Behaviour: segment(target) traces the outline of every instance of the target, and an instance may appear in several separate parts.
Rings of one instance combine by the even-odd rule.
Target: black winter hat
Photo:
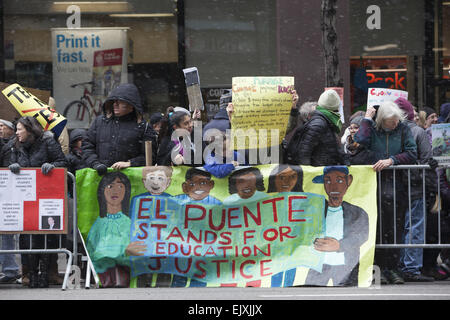
[[[70,144],[74,143],[76,140],[81,139],[85,139],[87,135],[87,131],[84,129],[78,128],[71,130],[69,137]]]
[[[157,123],[163,120],[163,114],[159,112],[155,112],[157,113],[153,113],[150,117],[150,124],[152,125]]]

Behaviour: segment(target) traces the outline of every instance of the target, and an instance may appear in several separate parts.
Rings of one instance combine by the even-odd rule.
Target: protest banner
[[[231,122],[232,134],[239,139],[235,144],[235,148],[240,150],[249,148],[249,146],[263,148],[280,145],[285,135],[292,105],[292,90],[294,90],[294,77],[232,77],[232,96],[234,110]]]
[[[366,287],[371,284],[376,222],[376,175],[369,166],[310,167],[272,164],[238,168],[226,178],[215,178],[202,168],[176,167],[154,167],[128,168],[119,172],[112,170],[100,177],[94,169],[77,170],[78,226],[85,240],[88,253],[102,284],[107,287],[116,281],[131,287],[158,286],[163,278],[168,279],[166,285],[178,287],[211,286],[243,286],[274,287],[300,285],[349,285]],[[339,189],[339,196],[332,192],[331,200],[327,193],[335,187]],[[343,188],[337,181],[346,181]]]
[[[121,83],[128,82],[127,65],[127,28],[79,28],[75,29],[57,28],[52,28],[52,56],[53,78],[53,90],[56,103],[56,109],[62,114],[66,114],[69,129],[76,128],[87,128],[95,117],[102,113],[101,107],[103,102],[113,88]],[[75,105],[74,110],[66,110],[72,102],[80,101],[82,96],[84,105]]]
[[[442,123],[440,124],[434,124],[431,126],[432,138],[432,150],[433,158],[440,164],[450,164],[450,123]]]
[[[0,118],[6,120],[11,121],[21,116],[21,114],[9,100],[6,96],[0,94],[0,105],[2,106],[0,109]],[[25,90],[30,93],[41,101],[49,101],[50,95],[50,91],[36,89],[32,88],[24,87]],[[13,84],[0,82],[0,91],[2,91]]]
[[[14,174],[8,169],[0,169],[0,233],[25,233],[29,234],[42,233],[52,233],[67,234],[67,192],[66,169],[62,168],[55,168],[47,175],[43,175],[40,168],[22,168],[19,174]]]
[[[58,137],[66,125],[67,119],[53,109],[48,106],[47,103],[43,102],[18,84],[17,83],[9,86],[2,90],[2,93],[10,103],[18,112],[22,116],[28,116],[35,117],[42,126],[45,131],[51,131]]]
[[[399,98],[403,98],[407,100],[408,98],[408,92],[406,91],[398,90],[394,89],[378,88],[369,88],[368,90],[367,107],[377,105],[382,105],[380,104],[386,101],[394,101]]]

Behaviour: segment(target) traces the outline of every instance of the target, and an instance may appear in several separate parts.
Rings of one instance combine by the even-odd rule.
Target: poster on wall
[[[14,174],[8,169],[0,169],[0,234],[9,232],[18,233],[67,233],[67,194],[66,169],[62,168],[55,168],[47,175],[43,175],[40,168],[22,168],[19,174]]]
[[[67,125],[69,129],[76,128],[88,128],[91,122],[96,116],[101,114],[102,103],[114,87],[121,83],[125,83],[128,79],[127,70],[127,28],[85,28],[73,29],[53,28],[52,33],[53,92],[56,103],[55,109],[68,119]]]
[[[249,167],[239,167],[227,177],[217,178],[201,167],[169,167],[161,166],[124,169],[120,172],[112,170],[100,177],[92,168],[77,171],[77,186],[78,208],[78,226],[83,237],[92,263],[103,287],[135,287],[158,286],[186,287],[225,286],[285,287],[298,285],[347,286],[367,287],[371,284],[376,225],[376,175],[370,166],[341,166],[317,167],[269,164]]]

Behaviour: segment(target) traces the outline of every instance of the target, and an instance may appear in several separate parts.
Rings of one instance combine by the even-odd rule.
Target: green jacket
[[[391,158],[394,165],[407,164],[415,164],[417,157],[417,146],[411,131],[407,124],[400,122],[396,128],[392,131],[388,132],[384,130],[377,130],[374,122],[370,119],[366,118],[361,121],[360,127],[354,138],[356,142],[365,146],[372,151],[376,161]]]

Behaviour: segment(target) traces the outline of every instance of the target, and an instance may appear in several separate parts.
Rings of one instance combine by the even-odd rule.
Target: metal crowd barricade
[[[72,209],[73,217],[73,227],[68,229],[67,237],[72,233],[73,245],[72,251],[62,246],[64,234],[59,234],[59,244],[58,248],[54,249],[47,248],[47,234],[44,234],[44,248],[39,248],[33,249],[32,242],[33,234],[30,234],[30,240],[29,249],[0,250],[0,254],[53,254],[64,253],[68,257],[62,286],[62,290],[69,288],[79,287],[79,283],[75,283],[75,287],[71,282],[69,285],[69,277],[72,271],[78,272],[78,278],[73,279],[76,281],[80,281],[79,272],[80,272],[77,264],[78,250],[78,240],[79,230],[77,226],[77,214],[76,191],[75,175],[67,171],[67,176],[71,179],[72,183],[73,201]],[[98,279],[93,269],[88,256],[83,258],[88,262],[87,272],[93,272],[96,283],[98,286]],[[87,276],[86,287],[89,287],[90,280]],[[80,234],[81,242],[82,238]],[[82,242],[83,246],[84,242]]]
[[[383,243],[383,225],[382,221],[383,217],[383,212],[381,212],[382,192],[382,188],[387,186],[381,185],[381,174],[377,173],[377,182],[380,187],[377,189],[378,219],[377,229],[379,240],[376,244],[376,248],[393,248],[397,249],[404,248],[443,249],[450,248],[450,241],[446,243],[442,242],[442,204],[439,175],[436,173],[437,179],[436,183],[437,191],[437,212],[433,213],[429,213],[427,207],[426,171],[431,169],[429,165],[399,165],[389,167],[383,170],[393,170],[393,206],[392,211],[393,215],[393,243]],[[424,221],[423,230],[423,243],[413,243],[412,236],[412,216],[411,211],[412,207],[411,190],[411,170],[420,170],[422,174],[422,195],[423,207],[422,212]],[[397,187],[399,184],[396,180],[396,172],[400,170],[407,171],[407,190],[404,191],[408,196],[408,203],[406,207],[409,211],[409,228],[410,230],[408,239],[404,239],[403,243],[398,242],[397,232],[404,232],[404,219],[402,225],[398,229],[396,222],[399,214],[405,214],[397,212]],[[437,243],[427,243],[427,219],[429,214],[435,214],[437,218],[437,230],[435,231],[437,236]],[[450,164],[438,167],[444,170],[450,167]],[[403,202],[403,199],[398,200]]]
[[[82,261],[86,262],[86,269],[85,288],[88,289],[90,288],[91,279],[90,277],[92,273],[96,288],[100,287],[99,286],[99,279],[95,271],[87,250],[85,244],[84,240],[78,227],[77,218],[77,200],[76,181],[75,177],[72,173],[68,172],[68,174],[71,178],[73,182],[72,187],[73,207],[73,248],[74,264],[70,267],[69,272],[70,273],[72,269],[75,269],[75,277],[74,281],[79,283],[77,283],[70,288],[79,288],[81,273],[80,269],[78,265],[78,239],[79,239],[83,247],[85,255],[80,256]],[[68,286],[63,286],[63,290]],[[67,276],[67,269],[66,271],[66,278]]]

